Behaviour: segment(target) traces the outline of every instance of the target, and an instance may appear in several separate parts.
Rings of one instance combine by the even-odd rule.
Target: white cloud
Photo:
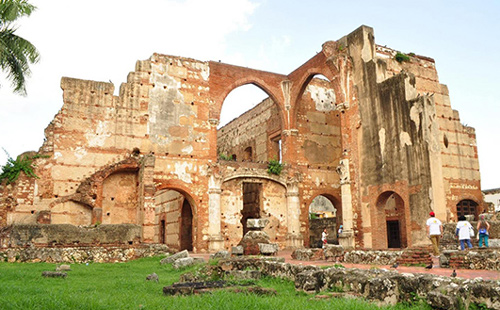
[[[249,0],[189,0],[185,1],[161,0],[134,1],[128,0],[101,0],[75,1],[53,0],[49,1],[31,0],[38,8],[30,17],[22,19],[19,24],[18,34],[31,41],[40,51],[42,57],[40,63],[32,66],[33,73],[27,84],[28,94],[26,98],[12,94],[10,86],[4,79],[0,80],[2,87],[0,91],[0,147],[4,147],[14,157],[25,151],[38,149],[43,144],[43,131],[63,104],[59,80],[64,76],[101,81],[113,81],[116,94],[121,83],[125,81],[128,73],[134,70],[136,60],[148,59],[154,52],[196,58],[201,60],[228,59],[233,58],[226,54],[226,39],[229,34],[249,30],[252,26],[249,19],[259,5]],[[6,162],[5,153],[0,151],[0,165]],[[0,72],[0,79],[4,76]]]

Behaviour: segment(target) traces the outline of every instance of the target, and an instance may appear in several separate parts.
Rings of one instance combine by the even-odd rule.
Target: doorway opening
[[[397,220],[391,220],[386,222],[387,230],[387,240],[388,248],[401,248],[400,230],[399,225],[399,221]]]
[[[247,219],[260,218],[261,216],[261,207],[262,183],[248,183],[244,182],[243,185],[243,205],[241,222],[243,230],[243,237],[249,230],[247,224]]]
[[[163,243],[175,249],[192,251],[194,242],[194,228],[193,215],[194,209],[190,201],[193,201],[188,196],[176,190],[166,189],[158,192],[155,196],[156,213],[158,217],[157,232],[158,234],[157,239],[159,243]]]

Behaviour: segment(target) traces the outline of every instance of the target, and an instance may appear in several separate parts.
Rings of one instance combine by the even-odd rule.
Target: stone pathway
[[[480,277],[484,279],[493,280],[500,280],[500,271],[486,270],[457,269],[456,272],[458,278],[472,279]],[[450,277],[453,270],[448,268],[433,267],[432,269],[426,269],[423,267],[416,267],[400,266],[395,270],[402,273],[411,273],[432,274]],[[284,250],[278,252],[277,257],[283,257],[287,263],[299,265],[331,266],[335,264],[334,262],[320,261],[300,261],[292,259],[291,255],[292,251]],[[394,270],[391,266],[387,265],[365,264],[357,264],[341,263],[344,267],[349,268],[367,269],[376,268]],[[189,254],[193,257],[201,257],[208,261],[210,254]]]

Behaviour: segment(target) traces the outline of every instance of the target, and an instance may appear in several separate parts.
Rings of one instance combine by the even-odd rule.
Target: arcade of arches
[[[204,252],[230,248],[238,244],[247,229],[246,218],[265,218],[270,222],[264,229],[280,248],[312,246],[316,240],[311,213],[331,214],[331,230],[343,225],[344,231],[337,241],[345,246],[367,248],[392,248],[428,245],[424,222],[432,209],[443,222],[455,221],[460,214],[479,214],[483,207],[474,128],[461,125],[457,111],[452,110],[447,87],[441,84],[432,58],[414,55],[406,62],[400,63],[394,59],[397,51],[375,43],[373,28],[362,26],[339,40],[324,42],[319,52],[290,73],[280,74],[216,62],[159,54],[138,62],[115,97],[112,83],[62,78],[63,106],[45,130],[45,141],[38,152],[46,156],[36,159],[37,180],[22,176],[15,185],[0,184],[0,226],[21,224],[128,225],[139,231],[142,243],[165,243],[173,248]],[[252,84],[269,96],[224,126],[218,124],[225,99],[234,89]],[[278,176],[268,172],[268,162],[273,159],[280,161],[284,168]]]

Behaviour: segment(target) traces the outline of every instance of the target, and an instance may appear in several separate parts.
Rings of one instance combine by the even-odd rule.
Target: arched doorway
[[[193,236],[192,232],[193,224],[193,217],[192,210],[191,206],[185,198],[182,207],[181,217],[180,230],[180,250],[184,250],[193,251]]]
[[[339,227],[342,223],[342,211],[340,202],[333,196],[327,194],[323,194],[315,197],[311,202],[309,206],[309,243],[311,247],[321,247],[321,235],[324,229],[327,229],[328,235],[327,241],[334,244],[338,243],[338,239],[337,232]]]
[[[188,196],[182,192],[171,189],[165,189],[157,192],[155,196],[156,214],[158,221],[157,238],[158,242],[167,244],[170,247],[180,250],[185,250],[192,251],[193,249],[194,238],[193,207]]]
[[[377,212],[379,221],[377,221],[380,226],[376,228],[377,232],[385,234],[386,238],[382,238],[383,236],[374,235],[374,247],[389,248],[402,248],[407,247],[407,239],[406,226],[404,201],[400,195],[392,191],[387,191],[378,196],[377,203]]]
[[[469,199],[464,199],[466,200],[462,200],[456,205],[457,211],[457,218],[463,215],[474,215],[474,220],[478,220],[477,219],[479,212],[478,204],[474,201]]]

